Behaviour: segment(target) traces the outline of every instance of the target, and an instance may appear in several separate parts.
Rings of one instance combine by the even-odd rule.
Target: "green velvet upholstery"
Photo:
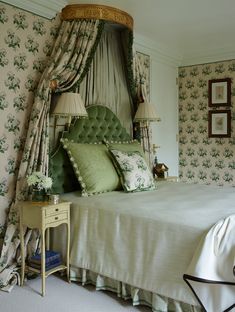
[[[88,118],[84,119],[77,119],[74,125],[71,125],[70,130],[63,133],[62,138],[66,138],[75,142],[82,143],[91,143],[100,142],[104,140],[111,141],[117,141],[121,142],[130,140],[130,136],[127,132],[125,128],[123,128],[119,120],[113,112],[107,107],[99,105],[93,105],[87,108]],[[53,180],[52,193],[62,193],[69,192],[80,189],[78,182],[68,156],[62,145],[59,145],[58,150],[50,157],[50,175]]]

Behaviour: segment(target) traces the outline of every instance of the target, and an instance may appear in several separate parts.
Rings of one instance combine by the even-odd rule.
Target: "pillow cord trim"
[[[144,158],[139,151],[129,151],[131,152],[126,151],[122,151],[115,149],[109,149],[110,153],[111,153],[114,164],[120,177],[121,181],[123,187],[126,192],[132,192],[145,191],[157,189],[153,178],[146,162]],[[121,165],[117,159],[118,153],[130,157],[128,156],[138,155],[139,157],[142,161],[145,166],[146,166],[147,170],[145,170],[148,178],[146,187],[141,188],[143,187],[140,186],[136,188],[132,188],[128,187],[127,178],[124,173],[125,171],[121,166]]]
[[[123,126],[119,119],[107,106],[101,105],[91,105],[86,108],[88,113],[88,118],[84,118],[78,119],[73,123],[68,131],[62,131],[61,135],[63,139],[74,140],[74,143],[87,143],[85,144],[100,142],[104,140],[121,142],[123,141],[127,142],[131,140],[131,136]],[[58,194],[74,191],[81,188],[79,185],[75,172],[71,163],[67,152],[60,142],[51,153],[49,168],[50,175],[53,179],[53,192]]]
[[[68,155],[73,168],[75,172],[75,174],[82,189],[82,196],[86,197],[89,196],[113,191],[114,190],[106,190],[95,192],[90,192],[87,190],[87,186],[82,177],[82,175],[80,171],[70,150],[69,149],[68,145],[66,143],[84,144],[87,145],[100,145],[108,147],[102,142],[86,143],[78,143],[73,141],[75,140],[70,140],[66,138],[61,138],[60,141],[61,142],[63,147],[66,151]],[[114,167],[119,177],[119,175],[115,166]],[[109,151],[107,147],[107,152]],[[112,157],[111,160],[112,162]]]
[[[64,148],[67,152],[70,160],[75,172],[77,178],[82,189],[82,196],[86,197],[89,196],[87,191],[86,190],[87,188],[85,183],[82,178],[81,174],[76,163],[75,162],[74,158],[72,156],[71,152],[69,150],[68,145],[67,147],[66,142],[70,142],[74,143],[74,141],[73,140],[69,140],[65,138],[66,139],[61,138],[60,141],[62,144]]]

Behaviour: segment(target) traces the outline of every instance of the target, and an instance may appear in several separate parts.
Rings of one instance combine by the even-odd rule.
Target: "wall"
[[[0,42],[0,68],[1,72],[0,89],[0,170],[1,174],[0,179],[0,239],[3,234],[7,210],[14,194],[15,178],[21,157],[22,148],[28,122],[28,115],[30,111],[33,99],[33,93],[43,70],[57,31],[58,19],[50,21],[32,14],[2,3],[0,3],[0,27],[1,31]]]
[[[235,77],[235,60],[180,68],[179,71],[179,132],[180,145],[179,154],[180,176],[183,181],[197,183],[223,185],[225,186],[230,185],[235,186],[235,101],[235,87],[234,83]],[[232,114],[232,133],[231,138],[208,138],[208,80],[213,79],[228,78],[232,78],[232,104],[231,108]],[[218,109],[226,109],[222,107]]]

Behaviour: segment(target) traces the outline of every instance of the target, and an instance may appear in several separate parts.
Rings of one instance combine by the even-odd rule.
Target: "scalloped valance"
[[[82,18],[83,19],[99,19],[116,23],[124,26],[130,29],[131,30],[133,30],[133,18],[127,13],[126,12],[116,8],[104,5],[88,4],[71,4],[73,5],[68,5],[62,9],[61,15],[61,19],[64,20],[69,20]]]

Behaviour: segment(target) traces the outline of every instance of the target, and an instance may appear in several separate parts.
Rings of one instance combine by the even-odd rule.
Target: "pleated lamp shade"
[[[65,117],[86,117],[88,116],[83,102],[80,95],[81,94],[68,92],[69,93],[62,93],[58,101],[52,114],[56,116]]]
[[[143,102],[139,104],[137,111],[135,115],[134,120],[136,122],[141,122],[160,121],[160,119],[157,115],[155,109],[153,105],[147,102]]]

